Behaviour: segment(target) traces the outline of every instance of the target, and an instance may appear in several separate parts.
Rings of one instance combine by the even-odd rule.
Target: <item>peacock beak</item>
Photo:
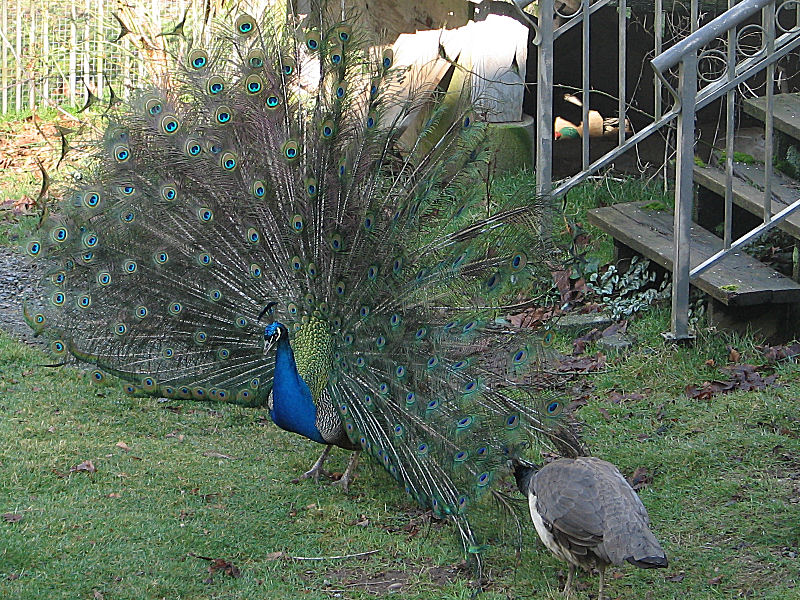
[[[275,345],[281,336],[281,330],[276,328],[275,332],[270,335],[265,332],[264,349],[263,354],[268,354]]]

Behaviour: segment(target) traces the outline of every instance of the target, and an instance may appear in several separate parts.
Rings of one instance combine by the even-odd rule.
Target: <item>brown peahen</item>
[[[647,511],[636,493],[614,465],[599,458],[582,456],[574,459],[566,458],[558,459],[539,468],[518,460],[511,460],[519,490],[528,498],[531,517],[540,539],[551,552],[569,564],[569,571],[564,593],[569,598],[576,566],[589,570],[596,566],[600,574],[598,600],[603,598],[605,570],[609,564],[620,565],[626,561],[640,568],[661,568],[669,565],[664,551],[650,529]]]
[[[91,171],[76,185],[26,251],[49,266],[44,293],[26,303],[30,326],[50,337],[52,352],[96,365],[92,378],[119,377],[130,394],[267,406],[276,425],[327,446],[308,476],[318,477],[331,446],[364,453],[380,464],[418,503],[456,522],[469,552],[481,550],[470,520],[474,505],[494,487],[508,460],[534,440],[558,428],[559,400],[541,401],[517,381],[541,359],[542,339],[499,318],[508,305],[522,306],[548,277],[549,248],[541,234],[540,204],[529,192],[486,200],[485,185],[487,158],[484,127],[475,121],[476,107],[460,93],[404,93],[403,71],[393,68],[393,51],[370,49],[358,34],[359,26],[320,4],[308,15],[237,15],[215,32],[210,47],[182,47],[167,86],[140,90],[131,104],[112,112]],[[417,133],[396,143],[410,119],[426,110]],[[351,479],[353,459],[342,482]]]

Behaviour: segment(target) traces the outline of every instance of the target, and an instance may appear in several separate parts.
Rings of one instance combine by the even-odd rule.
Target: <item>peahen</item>
[[[540,203],[527,193],[487,200],[484,185],[488,156],[475,107],[460,93],[411,93],[403,71],[393,68],[393,52],[367,48],[352,22],[320,5],[307,16],[237,15],[214,32],[211,46],[182,48],[167,84],[139,91],[131,104],[112,113],[93,165],[26,250],[49,265],[42,293],[25,304],[29,324],[49,336],[52,352],[97,366],[91,377],[101,380],[110,374],[124,380],[127,393],[267,406],[276,425],[327,446],[307,476],[318,477],[331,446],[363,452],[382,465],[415,501],[457,524],[467,550],[478,553],[482,544],[468,516],[507,468],[506,461],[541,436],[561,438],[560,401],[541,401],[520,382],[542,360],[544,341],[536,334],[510,326],[500,315],[510,306],[524,307],[548,271],[549,246],[541,231]],[[343,483],[350,479],[356,458],[349,463]]]
[[[619,471],[613,464],[595,457],[580,456],[576,458],[561,458],[540,467],[513,458],[511,462],[520,492],[528,498],[531,517],[540,539],[551,552],[569,564],[569,572],[564,592],[567,597],[571,597],[574,574],[577,566],[589,570],[596,566],[600,574],[598,600],[603,600],[605,570],[609,564],[620,565],[626,561],[640,568],[663,568],[669,566],[666,554],[649,528],[649,518],[643,503]]]

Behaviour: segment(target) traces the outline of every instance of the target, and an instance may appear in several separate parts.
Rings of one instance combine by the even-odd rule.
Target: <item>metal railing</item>
[[[730,253],[744,246],[775,226],[800,207],[800,197],[774,215],[772,206],[773,118],[774,72],[776,62],[800,45],[800,23],[796,17],[800,4],[795,0],[744,0],[653,60],[653,68],[675,100],[673,109],[677,114],[677,156],[675,180],[675,194],[671,336],[678,340],[691,337],[688,320],[690,280],[715,265]],[[726,94],[726,179],[722,249],[690,270],[690,230],[692,218],[695,129],[695,118],[697,110]],[[763,186],[763,223],[733,241],[732,234],[734,137],[735,123],[734,103],[737,85],[766,70],[765,153],[765,178]],[[716,78],[706,78],[702,89],[698,88],[698,60],[720,60],[724,57],[724,67]],[[745,25],[749,34],[755,29],[760,35],[761,43],[755,51],[740,44],[742,25],[760,14],[762,23]],[[795,11],[793,27],[786,27],[781,24],[780,13],[789,10]],[[676,90],[668,81],[667,72],[678,66],[678,84]],[[717,40],[724,35],[724,52],[718,48]],[[781,33],[776,38],[776,29]]]
[[[674,241],[671,336],[677,339],[688,339],[689,281],[735,250],[750,242],[782,220],[800,206],[800,200],[772,215],[770,174],[773,156],[772,95],[775,64],[800,45],[800,0],[745,0],[735,5],[729,0],[727,10],[700,28],[701,9],[707,4],[692,0],[688,8],[688,28],[682,39],[664,37],[665,8],[662,0],[654,1],[654,57],[652,64],[656,72],[652,121],[630,135],[626,133],[625,123],[629,107],[626,97],[627,71],[627,6],[636,0],[573,0],[574,10],[569,16],[555,10],[555,0],[539,0],[539,18],[533,25],[538,53],[536,163],[537,192],[554,200],[610,164],[644,140],[676,120],[675,233]],[[582,83],[579,95],[582,105],[583,123],[588,123],[589,97],[590,16],[603,6],[617,6],[619,21],[618,67],[618,145],[591,162],[589,135],[582,135],[582,171],[554,184],[552,176],[553,130],[545,124],[553,123],[554,41],[571,28],[580,24],[582,28]],[[725,106],[726,132],[726,185],[723,250],[689,271],[689,234],[693,204],[693,178],[696,111],[727,94]],[[767,73],[766,96],[766,139],[763,223],[735,241],[731,241],[732,219],[733,140],[735,131],[735,96],[739,85],[766,69]],[[671,96],[674,100],[671,106],[662,106],[662,100]],[[790,26],[781,23],[781,15],[789,17]],[[760,41],[755,47],[746,47],[755,37]],[[761,24],[750,22],[761,13]]]

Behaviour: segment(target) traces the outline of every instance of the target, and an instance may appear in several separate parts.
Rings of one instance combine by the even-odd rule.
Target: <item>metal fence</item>
[[[617,117],[620,123],[617,146],[594,160],[590,160],[590,135],[582,135],[582,170],[573,176],[554,183],[552,176],[553,134],[549,127],[538,127],[536,145],[536,172],[538,192],[555,200],[656,132],[663,132],[677,123],[674,132],[676,153],[674,246],[673,261],[672,337],[679,340],[691,337],[688,322],[690,279],[716,264],[728,254],[754,240],[800,207],[800,198],[773,215],[770,181],[774,139],[772,102],[776,80],[776,66],[800,46],[800,4],[797,0],[744,0],[738,4],[730,0],[726,11],[701,27],[702,6],[698,0],[692,0],[689,9],[688,31],[683,39],[673,37],[669,44],[665,44],[662,0],[655,3],[655,57],[652,62],[656,75],[652,121],[628,136],[624,123],[630,107],[630,97],[626,91],[627,58],[626,53],[627,19],[626,0],[579,0],[571,13],[565,16],[554,7],[554,0],[540,0],[535,42],[538,46],[537,123],[553,123],[553,74],[558,64],[553,42],[572,27],[582,27],[582,86],[577,92],[582,101],[583,122],[588,123],[591,93],[589,63],[591,44],[590,16],[603,6],[617,4],[619,21]],[[689,271],[690,229],[692,222],[697,111],[725,95],[726,182],[723,250]],[[743,94],[755,95],[754,86],[766,96],[765,141],[765,179],[763,187],[763,223],[736,240],[732,240],[732,215],[733,145],[737,97]],[[759,74],[765,75],[759,84],[748,85]]]
[[[79,105],[86,101],[89,91],[101,98],[108,93],[109,82],[123,92],[146,80],[146,67],[135,50],[130,35],[118,40],[121,28],[106,0],[52,0],[45,2],[34,0],[0,0],[0,113],[25,110],[33,110],[64,104]],[[204,9],[204,0],[146,0],[134,4],[136,14],[156,27],[163,23],[178,23],[186,14],[197,19]]]

